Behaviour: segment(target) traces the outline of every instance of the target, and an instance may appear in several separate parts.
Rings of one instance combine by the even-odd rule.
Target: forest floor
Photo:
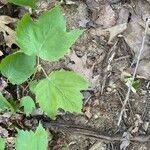
[[[26,129],[35,129],[35,128],[40,120],[53,136],[49,141],[49,150],[58,150],[66,145],[72,150],[118,150],[122,149],[135,150],[150,150],[150,98],[149,94],[150,90],[150,24],[150,0],[63,0],[45,0],[40,3],[36,13],[39,14],[43,11],[52,8],[55,4],[60,4],[65,17],[67,21],[68,30],[80,27],[81,28],[85,28],[86,30],[71,48],[71,52],[58,62],[53,62],[39,61],[48,74],[49,73],[54,70],[58,70],[62,69],[75,71],[91,82],[91,87],[87,90],[82,92],[84,97],[83,102],[83,114],[60,113],[56,120],[51,120],[45,116],[38,114],[38,112],[28,118],[21,114],[17,114],[13,117],[7,112],[0,115],[0,135],[7,138],[10,143],[7,147],[12,150],[13,140],[12,140],[15,133],[14,127]],[[0,0],[0,15],[6,15],[19,20],[24,13],[30,11],[29,9],[7,4],[3,4]],[[17,48],[13,41],[6,43],[0,31],[0,54],[3,53],[3,57],[15,51]],[[124,109],[123,107],[128,91],[130,87],[127,82],[133,77],[134,72],[138,60],[139,52],[142,48],[142,52],[135,78],[137,85],[136,87],[132,87],[128,101]],[[23,85],[19,87],[9,84],[3,90],[9,95],[17,98],[18,94],[18,90],[21,94]],[[3,85],[5,80],[0,74],[1,78],[0,89]],[[35,78],[41,78],[44,76],[41,73],[37,73]],[[121,112],[122,110],[124,112],[120,120]],[[146,30],[146,38],[143,39]],[[28,90],[23,92],[27,94]],[[147,32],[146,29],[146,22],[147,24]],[[144,41],[143,47],[141,46]]]

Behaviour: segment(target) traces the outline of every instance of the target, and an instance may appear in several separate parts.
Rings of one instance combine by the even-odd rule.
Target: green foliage
[[[35,88],[39,82],[40,81],[34,80],[30,83],[29,87],[30,91],[34,94],[35,92]]]
[[[124,78],[124,81],[125,83],[128,87],[132,84],[131,89],[133,93],[136,93],[137,89],[138,90],[140,86],[140,81],[139,80],[135,80],[132,82],[132,78],[131,77],[128,77]]]
[[[71,150],[67,147],[63,147],[63,148],[60,149],[62,150]]]
[[[11,104],[3,97],[2,93],[0,93],[0,110],[3,110],[1,111],[6,110],[11,110],[13,113],[14,110]]]
[[[17,43],[21,50],[23,52],[28,55],[35,55],[45,60],[52,61],[53,61],[57,60],[65,55],[68,51],[71,46],[75,41],[81,34],[83,30],[76,29],[76,30],[70,32],[66,32],[66,24],[64,19],[61,13],[60,7],[56,5],[52,10],[44,12],[39,18],[36,22],[32,21],[32,20],[29,14],[24,15],[22,19],[18,22],[16,38]]]
[[[27,116],[32,113],[33,109],[35,108],[35,104],[32,98],[28,96],[24,96],[26,97],[21,98],[20,105],[24,107],[24,112],[25,112]]]
[[[47,113],[48,116],[54,119],[57,114],[57,110],[60,108],[64,109],[66,111],[72,112],[76,112],[81,113],[82,105],[82,93],[81,95],[80,91],[88,87],[88,83],[81,77],[75,73],[71,71],[54,71],[56,72],[52,72],[48,77],[48,78],[41,80],[37,85],[35,89],[36,99],[43,111]]]
[[[0,70],[3,75],[8,78],[9,81],[14,84],[20,84],[24,82],[34,73],[35,69],[35,67],[36,61],[34,56],[30,56],[23,54],[25,53],[20,52],[16,52],[16,53],[9,55],[3,59],[1,63],[0,64]]]
[[[38,0],[6,0],[10,3],[12,3],[16,5],[23,6],[29,6],[33,8],[35,8],[36,4],[36,1]]]
[[[0,150],[4,150],[5,148],[6,139],[0,138]]]
[[[37,71],[40,65],[39,62],[36,68],[36,55],[42,59],[50,61],[55,61],[64,56],[68,51],[71,46],[81,34],[84,31],[78,29],[68,32],[66,30],[66,23],[62,14],[59,6],[55,6],[51,11],[47,11],[42,14],[37,21],[33,21],[29,14],[24,15],[22,19],[18,23],[16,31],[16,39],[17,43],[20,48],[20,51],[5,57],[0,63],[0,70],[3,76],[4,76],[13,84],[21,84],[26,81],[27,81],[30,76]],[[71,71],[55,71],[51,73],[47,76],[43,68],[41,67],[44,74],[45,74],[46,78],[42,80],[38,81],[35,80],[30,83],[29,84],[30,91],[35,94],[36,100],[41,108],[47,115],[53,119],[56,117],[58,109],[61,108],[65,111],[81,113],[82,105],[82,99],[83,97],[80,91],[88,87],[88,83],[81,77],[75,73]],[[46,150],[48,146],[48,134],[40,123],[35,132],[31,131],[27,131],[19,130],[16,138],[15,147],[16,150]],[[35,108],[35,104],[31,97],[26,96],[21,99],[20,106],[24,106],[24,111],[27,115],[31,114],[32,110]],[[14,111],[15,106],[15,101],[13,105],[6,100],[0,92],[0,110],[9,110]],[[26,5],[27,6],[35,7],[36,0],[7,0],[10,2],[22,6]],[[0,147],[4,148],[5,142],[0,139]]]
[[[31,131],[28,131],[18,130],[18,134],[17,135],[15,144],[16,150],[23,150],[21,149],[28,150],[47,150],[48,144],[48,135],[44,128],[43,128],[41,124],[40,123],[35,132]]]

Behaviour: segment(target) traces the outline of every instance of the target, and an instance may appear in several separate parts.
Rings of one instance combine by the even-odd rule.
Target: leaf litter
[[[121,9],[120,13],[117,13],[115,9],[113,8],[116,6],[113,7],[107,3],[102,5],[110,9],[108,12],[114,14],[115,17],[112,17],[109,22],[105,16],[109,17],[108,16],[107,12],[101,16],[95,20],[95,24],[98,25],[105,27],[106,28],[98,27],[94,27],[91,31],[91,33],[92,37],[96,36],[101,37],[102,35],[108,37],[107,42],[108,40],[108,45],[112,45],[119,36],[123,36],[125,38],[126,42],[134,52],[136,57],[134,59],[136,63],[136,60],[137,52],[141,44],[141,38],[144,30],[144,26],[145,20],[141,20],[137,19],[137,20],[132,16],[133,21],[128,22],[129,11],[133,16],[133,12],[129,8],[125,8]],[[83,56],[82,57],[78,57],[73,49],[72,53],[74,53],[69,55],[70,60],[74,62],[75,63],[70,63],[66,66],[68,67],[81,75],[93,84],[95,84],[101,79],[94,79],[97,81],[93,81],[94,76],[93,71],[95,66],[93,65],[91,68],[87,67],[87,62],[86,64],[87,58],[87,53]],[[149,73],[148,75],[146,74],[150,72],[148,71],[149,67],[149,59],[145,59],[146,55],[148,58],[149,53],[148,48],[149,48],[148,41],[146,41],[146,50],[143,54],[147,53],[142,59],[140,64],[138,72],[141,76],[144,72],[146,75],[142,75],[146,78],[144,79],[149,79]],[[130,137],[129,139],[130,134],[124,133],[120,147],[120,148],[124,149],[131,146],[130,143]],[[98,16],[102,10],[103,9],[99,10],[100,6],[100,0],[85,0],[87,1],[91,1],[88,8],[91,7],[90,10],[97,9],[98,9],[97,14]],[[86,115],[93,121],[93,117],[91,117],[91,113],[93,116],[93,111],[91,107],[89,107],[88,109],[87,107],[87,112],[91,112],[90,113]],[[82,18],[81,21],[83,20],[83,22],[76,22],[81,24],[80,25],[83,27],[85,27],[87,23],[88,25],[88,21]],[[107,97],[104,102],[105,105],[108,103],[111,105],[110,98],[111,97]],[[110,109],[114,111],[115,109],[111,106],[108,106],[106,110],[107,111]],[[102,97],[98,97],[98,98],[100,102],[100,106],[101,108],[101,103],[103,103]],[[113,119],[113,124],[115,121],[115,119],[117,115],[116,113],[115,116]],[[99,110],[101,114],[102,113],[101,111],[105,106],[104,106]],[[115,104],[117,108],[116,109],[120,108],[120,105],[118,106]],[[130,124],[129,122],[128,126],[123,127],[126,128],[131,125]],[[109,128],[109,124],[106,124],[108,125],[104,128]],[[102,118],[98,118],[95,120],[101,119],[101,123],[102,122]],[[145,5],[144,8],[148,13],[150,11],[145,9]],[[139,15],[139,11],[135,12]],[[105,20],[101,21],[101,17]],[[115,143],[113,146],[114,146],[116,150],[116,147]],[[73,6],[68,6],[72,9]],[[143,2],[147,1],[148,2],[150,0],[146,0]],[[144,12],[143,10],[141,14]],[[121,21],[121,17],[123,21]],[[131,102],[134,103],[134,101]],[[94,109],[96,109],[95,106]]]
[[[5,40],[7,46],[8,45],[10,48],[11,46],[11,45],[16,43],[15,36],[15,31],[8,26],[8,24],[13,23],[14,23],[18,20],[14,18],[12,18],[8,16],[1,15],[0,18],[0,32],[2,32]]]
[[[87,55],[84,55],[84,56],[80,58],[76,55],[75,51],[72,51],[69,55],[70,60],[74,62],[75,63],[69,63],[68,66],[69,68],[81,75],[88,81],[93,85],[91,86],[95,86],[98,80],[99,76],[100,75],[94,76],[93,72],[94,66],[94,64],[91,68],[87,68],[87,62],[86,64],[87,59]]]

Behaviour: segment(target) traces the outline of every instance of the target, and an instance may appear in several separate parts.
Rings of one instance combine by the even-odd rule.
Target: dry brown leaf
[[[6,82],[3,78],[0,78],[0,91],[2,94],[3,89],[4,91],[7,86],[8,86]]]
[[[95,35],[99,36],[109,34],[109,38],[108,43],[111,43],[114,38],[116,38],[117,35],[122,33],[122,32],[126,30],[127,26],[127,23],[122,23],[124,24],[120,24],[103,30],[101,28],[93,29],[92,29],[90,33],[93,35]]]
[[[86,66],[86,64],[87,56],[85,55],[81,58],[80,58],[76,55],[75,51],[72,51],[69,56],[69,59],[70,57],[71,61],[74,61],[74,64],[70,64],[72,63],[68,64],[68,66],[69,68],[78,73],[82,76],[88,81],[92,84],[96,84],[97,81],[99,77],[99,75],[94,77],[93,76],[93,70],[94,66],[88,69]]]
[[[0,56],[3,56],[3,53],[0,49]]]
[[[150,4],[150,0],[146,0],[149,2]]]
[[[96,15],[97,15],[97,18],[94,22],[98,25],[100,25],[104,28],[106,28],[114,26],[116,23],[116,13],[115,12],[107,2],[102,8],[100,11],[98,11]]]
[[[91,110],[91,106],[85,106],[83,112],[84,110],[84,114],[90,119],[92,116]]]
[[[128,27],[125,34],[124,35],[125,40],[132,50],[133,50],[135,54],[135,58],[136,60],[139,54],[139,50],[141,46],[142,42],[142,39],[144,34],[144,30],[145,26],[144,21],[140,20],[136,21],[134,21],[128,24]],[[145,58],[149,58],[150,54],[149,47],[149,36],[147,36],[147,38],[145,40],[144,49],[141,56],[141,59]],[[149,28],[148,33],[150,36],[150,30]]]
[[[11,29],[11,28],[7,26],[7,24],[16,22],[17,20],[8,16],[6,16],[2,15],[1,17],[0,15],[0,32],[4,32],[3,33],[5,39],[6,45],[8,45],[10,48],[12,44],[15,43],[16,43],[15,38],[15,31]]]
[[[144,78],[148,79],[149,81],[150,77],[150,59],[143,59],[145,60],[141,60],[138,67],[137,72],[138,74]]]
[[[126,42],[134,52],[135,54],[134,59],[134,63],[136,63],[139,53],[139,49],[141,48],[142,44],[143,37],[144,35],[146,22],[146,18],[150,16],[150,5],[147,1],[143,0],[144,1],[134,1],[135,8],[133,13],[132,11],[131,21],[128,25],[126,32],[124,33],[124,37]],[[150,28],[148,28],[147,35],[145,41],[144,46],[141,57],[140,56],[140,61],[137,72],[138,75],[142,76],[147,79],[150,79],[150,44],[149,46],[150,40]]]
[[[0,0],[1,3],[3,4],[7,4],[8,3],[7,0]]]
[[[130,143],[131,134],[128,132],[124,132],[122,137],[121,142],[120,149],[122,150],[126,150],[127,146],[128,147]]]

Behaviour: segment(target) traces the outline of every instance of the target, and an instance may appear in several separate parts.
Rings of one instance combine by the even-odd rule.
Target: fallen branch
[[[131,88],[135,78],[139,64],[140,60],[144,47],[146,36],[148,30],[150,19],[150,17],[149,17],[146,22],[145,32],[143,38],[141,48],[140,48],[136,64],[136,67],[135,67],[131,82],[128,88],[128,89],[125,100],[124,101],[121,112],[120,113],[117,125],[120,126],[120,125],[122,118],[124,112],[127,104],[128,103],[131,90]]]
[[[105,141],[110,142],[121,141],[122,137],[121,135],[115,136],[107,136],[100,133],[99,131],[85,127],[77,125],[70,124],[64,123],[59,123],[54,121],[52,122],[43,122],[43,124],[45,127],[50,129],[56,132],[65,132],[73,134],[77,134],[85,136],[92,138],[100,139]],[[143,135],[141,136],[131,137],[130,141],[137,142],[145,143],[146,142],[150,142],[150,135]]]

